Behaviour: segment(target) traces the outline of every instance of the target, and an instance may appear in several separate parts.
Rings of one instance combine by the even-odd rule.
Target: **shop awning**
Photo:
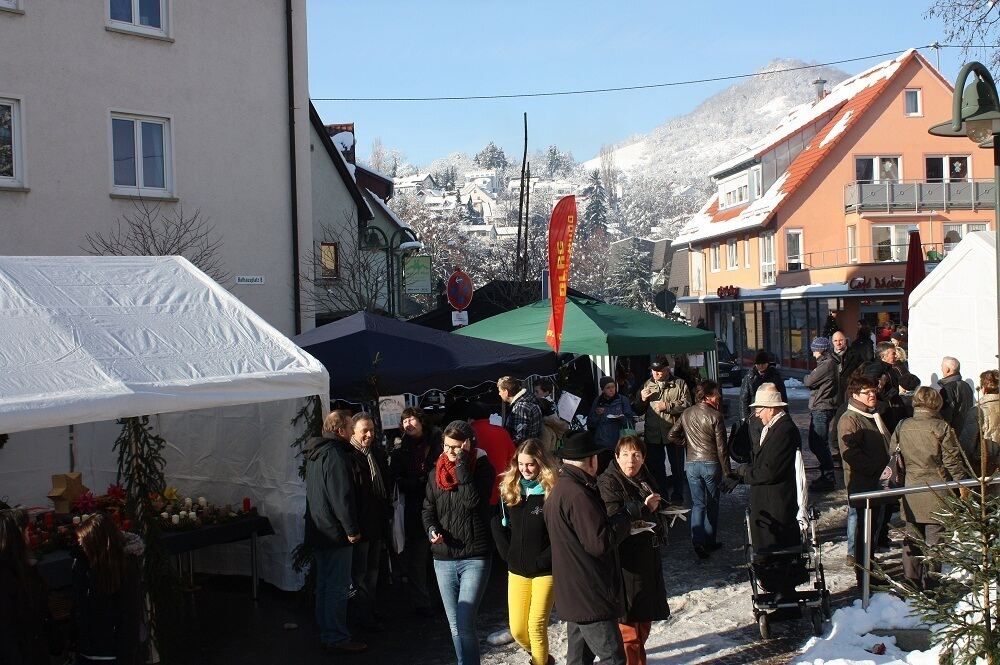
[[[825,284],[814,284],[792,287],[761,289],[740,289],[737,297],[721,297],[715,293],[698,296],[686,296],[678,298],[678,303],[713,303],[747,301],[760,301],[793,300],[811,298],[834,298],[853,297],[876,298],[897,298],[902,296],[902,282],[898,288],[892,289],[869,288],[851,289],[848,283],[829,283]]]

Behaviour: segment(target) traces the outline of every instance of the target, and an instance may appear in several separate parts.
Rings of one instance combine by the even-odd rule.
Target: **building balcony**
[[[922,180],[900,180],[875,183],[858,181],[845,184],[845,211],[850,212],[914,212],[945,211],[952,209],[965,209],[994,208],[995,182],[991,180],[969,180],[945,182]]]
[[[799,257],[789,257],[786,265],[781,267],[781,273],[865,264],[906,263],[910,244],[877,243],[879,244],[826,250],[806,253]],[[925,262],[936,263],[942,259],[957,245],[957,241],[951,242],[922,243],[921,247],[924,255]]]

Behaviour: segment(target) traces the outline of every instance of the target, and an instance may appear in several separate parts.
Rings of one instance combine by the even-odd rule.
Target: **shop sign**
[[[428,294],[433,293],[432,284],[432,261],[430,255],[415,255],[405,257],[403,261],[403,270],[405,285],[405,293],[409,295],[416,294]]]
[[[884,277],[866,277],[861,276],[851,279],[848,285],[849,290],[855,291],[878,290],[889,290],[902,289],[904,285],[904,279],[892,276]]]
[[[733,285],[719,287],[717,290],[717,294],[719,298],[731,298],[735,299],[740,297],[741,288]]]

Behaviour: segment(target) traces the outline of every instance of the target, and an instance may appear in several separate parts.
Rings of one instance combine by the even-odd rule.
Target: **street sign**
[[[654,299],[654,303],[658,309],[666,314],[672,312],[676,304],[676,295],[672,292],[668,290],[664,290],[655,294]]]
[[[260,285],[265,283],[265,280],[264,276],[256,275],[237,275],[234,282],[239,285]]]
[[[470,305],[474,290],[470,276],[462,270],[456,270],[449,278],[446,289],[446,293],[448,301],[454,309],[461,311],[466,309]]]
[[[467,311],[454,311],[451,313],[452,317],[452,323],[453,327],[458,327],[467,326],[469,323],[469,316]]]

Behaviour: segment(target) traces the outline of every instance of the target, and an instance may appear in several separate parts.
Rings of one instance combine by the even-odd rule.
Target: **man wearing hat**
[[[647,448],[646,464],[659,488],[663,488],[664,496],[669,493],[671,503],[681,505],[686,481],[684,474],[684,454],[682,448],[669,444],[668,435],[678,416],[693,403],[687,383],[671,374],[668,361],[664,356],[658,356],[650,366],[651,377],[643,385],[636,398],[636,414],[644,414],[644,437]],[[668,483],[665,464],[669,454],[672,474]]]
[[[803,385],[810,390],[809,408],[810,412],[810,426],[808,438],[809,449],[817,457],[820,467],[820,475],[809,486],[812,491],[830,491],[836,488],[833,462],[829,444],[829,432],[838,405],[839,387],[839,367],[831,351],[831,341],[825,337],[817,337],[812,341],[810,348],[816,361],[816,368],[803,378]]]
[[[559,616],[567,622],[567,665],[592,665],[596,655],[602,664],[626,665],[623,643],[617,620],[621,613],[621,573],[617,564],[616,547],[629,536],[631,521],[641,518],[640,503],[627,503],[621,512],[609,517],[601,498],[596,480],[597,456],[601,449],[589,431],[569,433],[561,450],[563,462],[557,482],[543,504],[543,514],[551,545],[552,569],[559,572],[553,578],[554,603]]]
[[[770,353],[764,350],[759,350],[755,357],[753,367],[745,374],[741,386],[740,417],[744,422],[753,417],[752,402],[758,389],[765,383],[771,383],[775,385],[781,394],[783,401],[787,401],[787,395],[783,380],[773,361]],[[759,431],[758,427],[750,430]]]

